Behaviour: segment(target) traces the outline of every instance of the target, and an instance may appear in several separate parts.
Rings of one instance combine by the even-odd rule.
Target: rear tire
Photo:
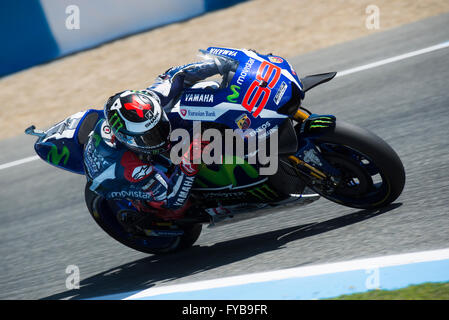
[[[336,126],[333,130],[315,139],[315,144],[321,148],[323,158],[332,164],[340,165],[342,169],[350,171],[349,176],[353,175],[358,177],[360,183],[354,188],[347,186],[336,190],[335,194],[326,194],[320,193],[323,197],[340,204],[351,207],[367,209],[373,209],[386,206],[396,200],[402,192],[405,184],[405,171],[402,162],[396,152],[382,139],[370,131],[342,121],[337,121]],[[377,195],[375,194],[372,177],[371,176],[375,171],[382,180],[378,187]],[[335,152],[325,152],[333,149],[326,147],[335,145],[335,150],[341,150],[341,153]],[[368,196],[369,192],[365,190],[367,194],[356,193],[362,189],[369,189],[372,195]]]
[[[138,251],[150,254],[163,254],[179,252],[192,246],[200,236],[202,229],[202,224],[193,224],[182,227],[184,234],[180,236],[168,237],[164,237],[148,236],[136,238],[126,232],[119,222],[117,221],[115,212],[111,208],[109,202],[114,200],[107,200],[89,189],[90,184],[87,182],[85,189],[85,201],[88,209],[91,215],[98,225],[110,236],[122,244]]]

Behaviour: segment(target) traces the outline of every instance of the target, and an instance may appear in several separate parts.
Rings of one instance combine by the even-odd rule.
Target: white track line
[[[431,52],[449,47],[449,41],[442,43],[429,47],[404,54],[389,58],[368,64],[353,68],[342,71],[337,73],[336,77],[340,77],[366,70],[370,69],[384,65],[402,60],[416,56]]]
[[[449,259],[449,249],[445,249],[428,251],[395,255],[364,259],[360,259],[349,261],[316,265],[266,272],[250,274],[195,282],[147,289],[126,298],[124,299],[136,299],[165,294],[194,291],[255,283],[265,282],[293,278],[297,278],[351,271],[358,270],[363,270],[424,262],[436,261]]]
[[[40,159],[40,157],[36,155],[37,156],[33,156],[18,160],[4,164],[0,165],[0,170],[6,169],[11,167],[15,166],[29,162],[39,159]]]
[[[442,43],[432,46],[400,55],[375,62],[357,67],[345,70],[337,73],[336,77],[342,77],[351,74],[363,71],[381,66],[387,64],[395,62],[416,56],[431,52],[449,47],[449,41]],[[39,159],[38,155],[30,157],[8,163],[0,165],[0,170],[1,170],[32,161]]]

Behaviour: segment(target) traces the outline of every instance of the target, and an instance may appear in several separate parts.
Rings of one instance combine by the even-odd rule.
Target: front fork
[[[299,149],[295,154],[288,157],[300,177],[301,176],[310,186],[317,187],[321,190],[327,193],[332,193],[341,181],[341,174],[339,170],[335,168],[326,161],[313,141],[316,136],[306,136],[297,136],[301,140]],[[310,115],[298,108],[295,114],[293,114],[293,118],[301,124],[307,119]]]

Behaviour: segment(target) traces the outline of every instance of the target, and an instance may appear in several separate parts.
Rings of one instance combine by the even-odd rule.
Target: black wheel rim
[[[350,147],[326,142],[321,142],[316,145],[320,150],[323,157],[331,165],[339,170],[342,174],[342,179],[338,186],[332,194],[321,194],[325,197],[333,201],[354,207],[358,207],[363,208],[369,206],[375,206],[383,201],[389,196],[390,190],[390,183],[382,168],[377,165],[371,158],[361,152]]]

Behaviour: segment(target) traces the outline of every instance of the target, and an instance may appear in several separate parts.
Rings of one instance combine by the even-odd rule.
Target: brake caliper
[[[319,187],[324,193],[332,193],[341,181],[341,173],[327,162],[322,156],[320,152],[311,141],[305,138],[305,144],[295,155],[289,156],[289,160],[294,164],[297,171],[301,176],[308,178],[310,184]]]

